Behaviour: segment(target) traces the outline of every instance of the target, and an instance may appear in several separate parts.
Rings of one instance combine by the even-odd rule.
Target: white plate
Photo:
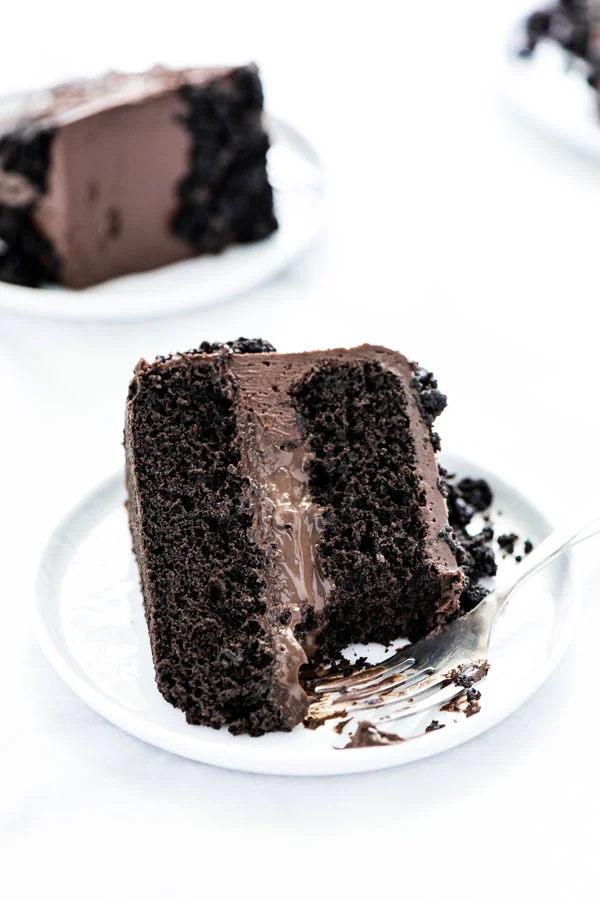
[[[157,691],[124,505],[125,493],[121,474],[110,479],[77,507],[59,527],[47,547],[40,568],[35,615],[37,636],[45,653],[60,676],[89,705],[120,728],[153,745],[194,760],[245,771],[292,775],[321,775],[368,771],[398,765],[434,754],[467,741],[496,724],[522,704],[540,687],[563,655],[573,631],[578,605],[570,564],[564,556],[522,588],[501,616],[494,634],[490,674],[481,684],[482,712],[467,719],[461,714],[429,713],[425,722],[410,718],[406,735],[420,731],[435,716],[447,724],[443,729],[389,746],[339,751],[349,737],[332,732],[333,721],[311,732],[300,725],[294,731],[253,738],[186,724],[183,714],[168,704]],[[484,469],[460,457],[447,456],[441,461],[454,472],[488,478],[495,492],[495,509],[502,510],[497,533],[513,531],[538,543],[551,529],[545,517],[522,495]],[[501,564],[515,566],[511,556]]]
[[[180,262],[149,272],[124,276],[81,291],[74,291],[58,286],[39,289],[0,283],[0,308],[47,317],[63,319],[122,321],[165,316],[192,309],[250,291],[288,266],[307,249],[320,230],[323,220],[324,198],[320,162],[317,152],[297,130],[274,116],[266,116],[266,123],[272,142],[268,155],[269,177],[274,188],[276,214],[280,228],[266,240],[230,248],[217,256],[203,256]]]
[[[501,67],[501,84],[502,92],[516,110],[554,139],[574,150],[600,161],[600,113],[598,109],[598,94],[587,82],[582,62],[575,59],[560,47],[549,41],[542,41],[531,57],[521,58],[516,55],[515,48],[522,45],[522,39],[513,35],[508,42],[509,49],[505,55]]]

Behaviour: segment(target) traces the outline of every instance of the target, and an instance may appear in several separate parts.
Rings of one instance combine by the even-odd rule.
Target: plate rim
[[[562,659],[571,642],[579,616],[582,598],[575,567],[568,555],[564,555],[565,569],[564,591],[569,591],[568,612],[556,643],[544,664],[535,671],[517,700],[498,704],[495,708],[487,709],[453,727],[428,734],[427,741],[413,740],[384,747],[365,747],[359,752],[341,752],[330,747],[318,749],[308,757],[302,747],[283,754],[280,745],[261,754],[240,752],[240,744],[232,743],[205,742],[195,736],[176,733],[164,725],[149,721],[107,695],[78,672],[76,659],[71,664],[57,645],[46,623],[48,612],[43,610],[52,594],[52,584],[60,585],[69,557],[68,547],[72,545],[73,522],[79,522],[78,544],[114,505],[115,496],[125,497],[124,472],[119,469],[86,494],[62,519],[51,535],[40,558],[32,607],[33,631],[45,656],[61,679],[88,705],[112,724],[144,742],[171,753],[194,761],[248,773],[293,776],[325,776],[362,773],[394,767],[427,758],[466,743],[500,723],[530,699],[548,679]],[[551,531],[552,526],[545,512],[521,490],[462,454],[445,453],[440,456],[442,463],[469,470],[475,476],[486,475],[509,493],[516,494],[535,516],[542,527]]]
[[[86,302],[85,291],[73,291],[65,296],[60,288],[39,289],[0,281],[0,311],[37,319],[64,322],[115,324],[157,320],[193,312],[203,308],[248,294],[277,277],[306,253],[321,233],[326,223],[326,201],[325,178],[322,158],[313,141],[294,124],[269,110],[264,110],[265,127],[270,132],[283,135],[295,143],[298,154],[314,167],[317,176],[312,190],[318,199],[310,227],[296,245],[274,260],[266,272],[262,269],[255,273],[242,284],[220,290],[212,296],[195,299],[175,299],[169,306],[147,309],[141,306],[137,309],[134,303],[127,303],[127,281],[131,278],[150,276],[152,271],[124,275],[111,280],[122,283],[122,289],[109,297],[93,297],[94,305],[90,308],[89,296]],[[274,234],[250,246],[264,247],[270,239],[276,240],[278,231]],[[193,263],[203,259],[201,255],[177,264]],[[60,298],[53,307],[50,301],[55,292]],[[220,256],[226,258],[227,250],[237,248],[227,248]],[[121,298],[125,301],[122,306],[115,302]],[[108,301],[103,309],[104,298]],[[5,95],[0,101],[8,99]]]

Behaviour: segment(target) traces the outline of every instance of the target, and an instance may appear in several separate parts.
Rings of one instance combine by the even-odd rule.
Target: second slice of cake
[[[241,340],[228,345],[203,345],[200,350],[137,365],[127,405],[126,444],[130,523],[138,562],[158,687],[167,700],[184,711],[189,722],[256,734],[292,728],[304,718],[310,701],[298,677],[310,657],[333,657],[350,642],[387,642],[399,636],[419,638],[457,613],[465,580],[457,559],[458,549],[448,522],[444,483],[434,457],[439,442],[430,425],[446,403],[433,378],[397,352],[374,346],[295,354],[278,354],[262,341]]]
[[[160,66],[140,74],[110,73],[103,78],[66,84],[27,98],[19,111],[0,122],[0,279],[32,287],[53,281],[72,288],[83,288],[128,273],[146,271],[200,254],[216,253],[233,244],[262,240],[276,229],[272,190],[267,178],[266,157],[269,144],[262,120],[263,96],[257,68],[251,65],[238,68],[169,70]]]

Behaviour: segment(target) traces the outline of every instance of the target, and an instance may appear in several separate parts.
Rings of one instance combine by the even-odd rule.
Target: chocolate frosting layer
[[[172,232],[171,221],[178,205],[177,187],[189,167],[190,135],[178,121],[184,112],[184,104],[177,93],[171,91],[161,96],[139,97],[134,105],[118,106],[113,102],[93,114],[74,116],[57,130],[53,141],[47,190],[35,207],[33,218],[40,232],[51,240],[61,263],[61,280],[67,287],[80,288],[123,274],[157,267],[192,256],[192,248]]]
[[[174,70],[158,65],[147,71],[139,73],[110,72],[98,78],[74,80],[49,89],[25,93],[0,120],[0,133],[10,130],[23,124],[29,131],[38,128],[59,127],[96,114],[125,105],[129,106],[139,104],[170,91],[176,91],[187,85],[199,85],[233,70],[231,67],[211,67]]]

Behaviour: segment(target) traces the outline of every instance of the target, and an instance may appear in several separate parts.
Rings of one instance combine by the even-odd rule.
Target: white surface
[[[434,708],[391,729],[405,739],[405,743],[340,753],[355,729],[351,723],[340,736],[333,730],[339,718],[310,731],[300,725],[291,733],[270,734],[259,739],[188,725],[182,713],[163,700],[156,688],[137,569],[132,557],[123,474],[118,473],[85,498],[56,530],[44,552],[38,583],[34,625],[42,648],[55,670],[82,699],[111,722],[148,743],[187,758],[227,768],[258,773],[306,776],[366,772],[411,762],[457,746],[494,726],[526,701],[542,685],[563,656],[577,622],[580,598],[565,557],[523,587],[502,615],[494,631],[490,654],[491,671],[478,688],[482,692],[481,713],[470,718]],[[469,460],[449,456],[442,458],[442,465],[460,477],[484,477],[492,486],[495,502],[490,514],[503,531],[522,535],[514,554],[523,553],[523,539],[530,538],[536,545],[550,532],[551,526],[528,501],[488,471]],[[512,577],[517,564],[514,556],[498,553],[499,578]],[[386,657],[382,647],[354,648],[374,663]],[[439,733],[423,733],[433,717],[445,726]],[[474,533],[485,523],[473,521]],[[370,721],[368,711],[357,718]]]
[[[600,162],[600,111],[597,92],[586,82],[586,65],[550,41],[544,41],[538,47],[532,57],[522,58],[511,52],[506,52],[501,71],[501,84],[506,96],[518,111],[538,126],[544,133],[573,150]],[[510,47],[513,41],[509,39],[507,43]]]
[[[57,0],[4,9],[0,75],[3,93],[100,63],[142,65],[160,59],[257,58],[265,73],[268,106],[309,134],[324,160],[328,192],[328,229],[316,248],[285,275],[253,294],[174,319],[128,325],[53,323],[0,314],[2,623],[0,759],[0,881],[9,897],[165,899],[201,894],[231,897],[307,895],[342,897],[392,890],[415,899],[542,896],[552,899],[593,896],[597,884],[598,724],[596,713],[600,584],[598,547],[582,545],[573,556],[584,585],[582,619],[572,649],[546,685],[514,715],[471,742],[435,757],[383,772],[334,778],[282,778],[231,772],[177,758],[131,738],[89,709],[54,673],[37,647],[27,617],[39,554],[51,531],[80,497],[122,464],[121,440],[125,386],[136,359],[200,341],[261,333],[281,349],[378,341],[395,346],[434,369],[451,401],[439,424],[444,445],[487,464],[545,508],[553,522],[598,511],[600,418],[598,398],[598,168],[525,126],[498,102],[497,64],[510,23],[526,2],[435,1],[425,4],[303,2],[301,9],[276,2],[195,6],[173,0],[168,6],[187,20],[108,0],[97,10]]]
[[[272,141],[268,154],[269,177],[274,188],[275,209],[279,227],[274,234],[259,242],[231,247],[218,255],[197,257],[147,272],[128,275],[79,291],[56,286],[41,289],[18,286],[0,282],[0,308],[44,317],[88,321],[130,321],[179,313],[249,292],[287,267],[306,250],[321,228],[323,211],[323,188],[318,155],[314,149],[296,129],[274,116],[267,116],[265,123]]]

